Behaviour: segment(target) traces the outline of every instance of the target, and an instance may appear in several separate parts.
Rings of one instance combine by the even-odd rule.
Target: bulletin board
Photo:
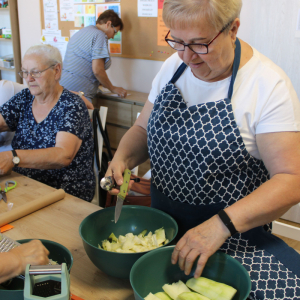
[[[160,61],[164,61],[176,51],[167,45],[163,38],[162,34],[158,39],[158,26],[160,26],[160,32],[165,31],[163,32],[168,33],[163,23],[157,23],[162,18],[152,17],[138,17],[138,13],[137,0],[120,0],[120,2],[114,2],[120,4],[121,8],[121,18],[125,27],[122,31],[122,54],[111,54],[111,56],[138,59],[143,59]],[[58,29],[61,30],[61,36],[70,37],[70,30],[76,30],[81,29],[75,27],[73,21],[61,21],[59,11],[59,0],[57,0],[58,16]],[[45,29],[43,0],[40,0],[41,14],[41,25],[42,29]],[[158,45],[158,43],[166,45],[164,46]],[[96,3],[87,3],[90,4],[98,4]]]

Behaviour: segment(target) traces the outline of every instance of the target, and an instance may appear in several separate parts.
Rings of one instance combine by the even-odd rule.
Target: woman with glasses
[[[59,83],[62,67],[62,59],[58,49],[49,45],[36,45],[28,49],[23,59],[20,76],[25,79],[28,88],[22,90],[0,107],[0,131],[16,131],[11,145],[13,150],[0,153],[0,174],[6,174],[12,169],[19,173],[49,185],[57,189],[62,188],[68,193],[90,202],[94,197],[95,181],[93,170],[93,146],[92,129],[88,111],[86,106],[79,96],[63,88]]]
[[[134,125],[123,138],[107,172],[107,176],[113,174],[118,185],[122,184],[122,174],[125,168],[131,169],[150,156],[152,181],[151,192],[152,207],[162,210],[174,217],[179,226],[179,239],[172,256],[172,263],[177,263],[186,274],[190,274],[193,263],[197,260],[197,266],[194,277],[200,276],[208,258],[219,249],[234,257],[244,265],[252,280],[251,299],[300,299],[300,257],[298,253],[270,233],[271,222],[279,217],[300,200],[300,104],[290,80],[281,69],[251,46],[237,37],[240,21],[241,0],[164,0],[163,19],[170,30],[165,41],[177,51],[164,64],[154,80],[148,100]],[[117,193],[116,188],[110,193]]]
[[[111,59],[108,47],[108,39],[112,39],[119,31],[123,30],[123,23],[117,13],[112,10],[107,10],[100,14],[95,25],[88,26],[81,29],[72,36],[68,44],[65,56],[61,82],[62,86],[72,91],[82,91],[91,103],[97,93],[99,85],[101,85],[109,90],[113,93],[117,94],[121,97],[126,97],[127,91],[121,87],[114,86],[105,71],[111,66]]]

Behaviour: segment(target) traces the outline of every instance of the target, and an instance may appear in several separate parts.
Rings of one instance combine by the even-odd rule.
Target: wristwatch
[[[82,98],[83,95],[84,97],[84,92],[80,91],[79,90],[78,95]]]
[[[14,150],[12,150],[13,157],[12,161],[15,167],[19,165],[20,161],[20,159],[17,155],[16,151]]]

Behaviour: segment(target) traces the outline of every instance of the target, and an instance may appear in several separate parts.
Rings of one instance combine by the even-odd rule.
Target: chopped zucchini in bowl
[[[132,233],[127,233],[125,236],[121,235],[117,238],[114,233],[111,233],[108,239],[102,241],[102,245],[98,245],[98,248],[101,249],[113,252],[126,253],[134,253],[148,251],[163,246],[169,242],[165,235],[165,231],[162,227],[153,233],[150,231],[147,235],[147,230],[143,230],[140,234],[136,235]]]

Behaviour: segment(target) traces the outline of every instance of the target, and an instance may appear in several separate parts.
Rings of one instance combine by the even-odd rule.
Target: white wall
[[[300,45],[300,39],[295,38],[295,31],[298,11],[300,8],[300,0],[244,0],[241,15],[241,25],[238,36],[245,41],[270,58],[284,70],[291,79],[298,95],[300,99],[300,74],[299,69],[300,57],[299,53]],[[162,65],[162,62],[158,61],[122,58],[112,57],[112,67],[108,70],[108,74],[114,85],[121,86],[127,89],[148,93],[151,87],[152,80]],[[31,45],[39,43],[41,35],[40,4],[40,0],[18,0],[21,43],[21,52],[23,57],[25,52]]]
[[[23,57],[27,49],[31,46],[40,43],[41,33],[41,28],[40,5],[40,0],[18,0],[19,25],[20,32],[21,52],[21,57]]]
[[[283,69],[290,78],[299,98],[300,98],[300,39],[295,37],[297,18],[300,8],[300,0],[244,0],[241,18],[241,29],[239,33],[240,37],[269,58]]]

